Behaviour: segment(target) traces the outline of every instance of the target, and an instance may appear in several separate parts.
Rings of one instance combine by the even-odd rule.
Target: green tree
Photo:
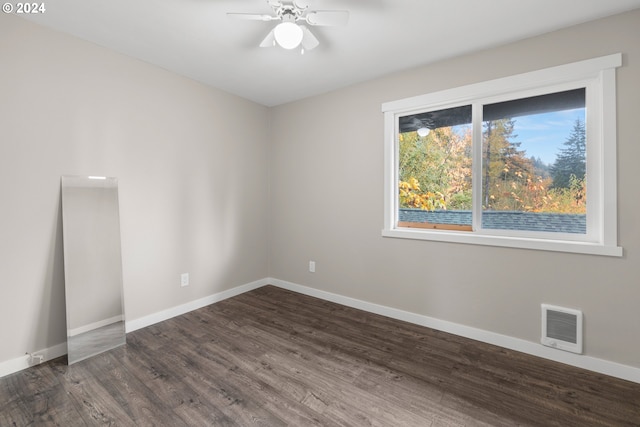
[[[525,151],[518,149],[521,143],[512,140],[518,137],[514,133],[515,120],[508,118],[484,122],[483,147],[483,205],[488,209],[514,209],[518,207],[512,203],[514,186],[516,182],[525,181],[533,177],[533,164],[526,156]]]
[[[560,150],[555,162],[550,168],[550,172],[553,179],[552,188],[569,188],[571,185],[571,178],[572,174],[577,180],[584,180],[586,172],[586,140],[585,125],[582,120],[576,119],[573,129],[570,135],[564,143],[564,148]]]
[[[401,186],[401,207],[420,207],[431,210],[424,204],[418,206],[418,196],[424,196],[432,200],[434,195],[442,195],[441,202],[434,205],[438,208],[471,209],[471,159],[470,155],[471,139],[471,132],[456,130],[451,127],[434,128],[426,137],[419,137],[416,132],[409,132],[399,135],[399,179]],[[417,188],[412,183],[418,183]]]
[[[548,178],[550,175],[549,171],[550,167],[550,165],[546,164],[540,157],[536,157],[532,156],[529,158],[533,166],[535,175],[541,176],[543,178]]]

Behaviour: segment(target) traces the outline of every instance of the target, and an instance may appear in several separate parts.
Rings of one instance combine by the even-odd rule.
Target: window
[[[621,54],[603,57],[383,104],[385,119],[385,222],[383,236],[617,256],[622,256],[622,248],[617,246],[616,189],[615,69],[621,65]]]

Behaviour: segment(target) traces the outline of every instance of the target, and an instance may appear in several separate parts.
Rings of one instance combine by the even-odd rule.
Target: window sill
[[[469,244],[502,247],[550,251],[618,257],[623,257],[623,248],[618,246],[607,246],[595,243],[563,241],[554,240],[498,236],[488,235],[470,234],[466,232],[419,230],[414,229],[410,230],[406,229],[382,229],[382,237],[400,238]]]

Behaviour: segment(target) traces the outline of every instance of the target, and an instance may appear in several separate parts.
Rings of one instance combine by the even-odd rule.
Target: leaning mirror
[[[66,311],[67,323],[67,341],[68,363],[72,364],[126,343],[124,320],[122,268],[117,178],[104,177],[88,177],[62,176],[61,181]]]

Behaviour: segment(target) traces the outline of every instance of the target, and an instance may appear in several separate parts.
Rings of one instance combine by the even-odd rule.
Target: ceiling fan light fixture
[[[266,0],[273,10],[273,14],[235,13],[227,13],[228,16],[238,19],[260,21],[280,21],[271,30],[258,46],[263,47],[272,47],[277,45],[285,49],[290,50],[300,47],[300,53],[302,54],[315,48],[319,45],[319,41],[307,26],[333,26],[346,25],[349,17],[349,12],[345,10],[308,10],[308,6],[298,4],[298,0]]]
[[[300,45],[302,41],[303,37],[303,31],[298,25],[293,22],[283,22],[277,25],[274,30],[274,36],[276,41],[282,48],[287,49],[293,49]]]

